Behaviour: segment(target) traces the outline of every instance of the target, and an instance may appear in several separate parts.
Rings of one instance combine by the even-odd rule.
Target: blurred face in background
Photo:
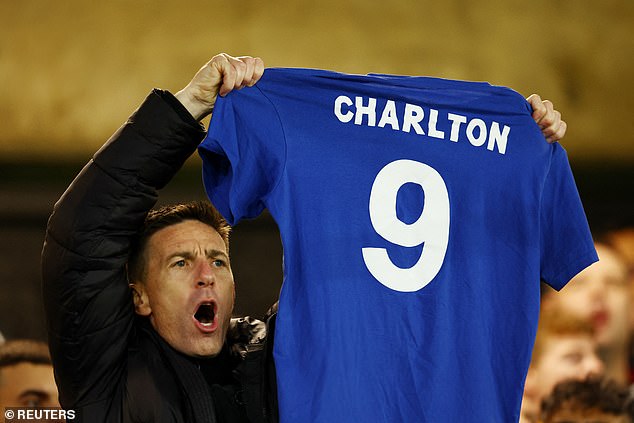
[[[591,375],[600,375],[603,371],[603,364],[597,354],[597,345],[591,335],[580,333],[578,334],[571,334],[549,335],[538,360],[531,364],[527,378],[527,389],[531,390],[530,394],[534,397],[536,406],[539,407],[542,398],[550,394],[555,385],[562,381],[574,379],[581,380]]]
[[[624,260],[627,268],[627,283],[630,297],[630,301],[634,300],[634,227],[627,227],[613,232],[610,236],[610,240],[613,246],[619,253]],[[630,307],[630,315],[629,319],[630,331],[634,331],[634,307]]]
[[[624,345],[628,339],[630,293],[627,281],[627,268],[620,256],[612,249],[602,244],[595,244],[600,260],[584,270],[572,279],[561,292],[547,296],[544,301],[545,306],[559,308],[565,312],[588,320],[593,325],[598,346]]]
[[[59,407],[58,397],[58,393],[54,378],[52,365],[48,364],[37,364],[29,362],[20,362],[16,364],[0,367],[0,407]]]
[[[604,365],[597,353],[598,348],[592,325],[586,320],[574,315],[565,313],[558,309],[551,308],[541,310],[534,346],[525,384],[521,409],[521,417],[520,422],[536,422],[540,413],[541,402],[546,396],[550,395],[555,385],[563,381],[572,380],[582,380],[591,375],[602,375],[604,371]]]

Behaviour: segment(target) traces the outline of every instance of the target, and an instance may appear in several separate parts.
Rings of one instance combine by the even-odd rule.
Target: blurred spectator
[[[542,423],[634,423],[634,404],[628,389],[613,381],[596,378],[591,378],[581,381],[566,381],[557,385],[549,396],[543,400],[541,413]]]
[[[537,423],[542,399],[550,394],[555,385],[564,380],[575,379],[580,380],[592,375],[600,375],[603,371],[603,364],[597,354],[597,346],[592,325],[587,321],[577,316],[563,313],[559,310],[555,309],[542,312],[540,318],[531,361],[527,375],[521,409],[521,423]]]
[[[628,267],[630,281],[634,281],[634,226],[629,226],[610,232],[606,238],[609,244],[616,250],[617,250],[625,261]]]
[[[626,263],[628,274],[628,284],[630,299],[630,304],[634,303],[634,226],[628,226],[611,231],[606,238],[607,242],[618,252]],[[630,384],[634,383],[634,307],[630,307],[629,320],[629,371],[630,369],[629,380]]]
[[[596,242],[595,246],[600,260],[587,268],[572,279],[559,293],[549,292],[544,295],[542,301],[542,309],[561,309],[564,313],[571,314],[590,321],[594,328],[596,338],[599,348],[599,353],[605,364],[606,377],[613,379],[619,383],[626,384],[629,380],[629,329],[630,303],[629,288],[627,282],[627,267],[618,253],[612,248],[604,243]]]
[[[0,346],[0,408],[5,407],[59,407],[57,388],[55,382],[48,347],[45,343],[31,340],[10,340]]]

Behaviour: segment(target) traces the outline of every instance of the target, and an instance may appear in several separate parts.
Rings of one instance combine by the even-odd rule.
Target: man
[[[595,339],[593,326],[587,321],[573,315],[569,315],[556,311],[541,313],[531,361],[527,375],[522,403],[522,423],[537,422],[542,399],[549,395],[557,383],[570,379],[581,380],[589,376],[595,376],[603,374],[603,364],[597,354],[597,344]]]
[[[265,421],[275,417],[274,388],[269,386],[270,364],[268,354],[254,355],[249,353],[269,350],[270,344],[262,345],[262,330],[250,336],[248,321],[240,323],[235,331],[226,324],[233,304],[233,284],[223,232],[226,224],[212,225],[190,211],[203,206],[185,206],[187,216],[175,218],[182,206],[149,214],[144,230],[143,220],[157,199],[157,190],[166,185],[206,135],[198,121],[212,111],[218,94],[222,96],[232,90],[254,85],[263,73],[262,60],[246,57],[237,59],[221,53],[203,66],[188,85],[174,96],[164,91],[155,90],[131,118],[94,157],[82,171],[56,205],[48,225],[43,255],[44,292],[51,350],[63,407],[76,410],[76,421],[139,422]],[[553,140],[563,136],[566,126],[550,103],[533,96],[530,100],[545,135]],[[154,220],[161,222],[159,230],[154,230]],[[130,297],[128,283],[132,286],[134,305]],[[250,376],[236,381],[234,375]],[[228,334],[223,347],[224,331]]]
[[[263,72],[262,60],[251,58],[236,59],[222,54],[206,65],[187,88],[174,95],[156,89],[136,113],[88,163],[56,205],[49,222],[43,253],[43,285],[51,351],[63,406],[76,412],[76,421],[97,422],[265,422],[275,414],[275,406],[269,406],[266,395],[274,391],[265,380],[265,331],[262,324],[248,319],[230,321],[234,300],[234,285],[228,253],[228,225],[209,204],[194,203],[163,208],[148,214],[157,199],[157,190],[163,187],[195,150],[205,133],[198,121],[211,111],[217,94],[255,84]]]
[[[0,407],[59,407],[58,394],[53,374],[53,369],[47,346],[44,342],[29,340],[12,340],[0,345]]]
[[[634,423],[634,402],[629,391],[610,379],[590,378],[585,380],[571,380],[559,383],[550,395],[544,399],[542,406],[542,417],[540,423]]]

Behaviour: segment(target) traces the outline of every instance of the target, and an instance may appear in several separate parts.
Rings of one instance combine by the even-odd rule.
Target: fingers
[[[567,125],[565,121],[561,120],[560,119],[560,123],[559,127],[555,129],[553,133],[546,138],[549,143],[552,143],[561,140],[565,135],[567,129]]]
[[[234,89],[240,89],[246,86],[253,86],[260,79],[264,72],[264,62],[259,58],[254,58],[249,56],[237,57],[233,57],[223,53],[213,58],[212,63],[221,74],[222,82],[219,91],[219,95],[224,96]]]
[[[527,100],[531,106],[533,111],[532,116],[535,122],[539,124],[542,119],[546,114],[547,110],[546,106],[539,95],[535,94],[531,94],[527,99]]]
[[[246,65],[242,84],[240,88],[247,86],[253,86],[260,79],[264,72],[264,64],[261,58],[255,58],[248,56],[244,56],[237,58],[241,61]]]
[[[542,130],[542,133],[549,143],[561,140],[564,136],[567,129],[567,124],[561,118],[561,113],[553,108],[554,106],[552,102],[548,100],[542,100],[540,96],[536,94],[531,94],[527,99],[533,110],[532,117]]]

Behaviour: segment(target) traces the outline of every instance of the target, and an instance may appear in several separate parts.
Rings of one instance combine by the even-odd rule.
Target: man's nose
[[[604,300],[606,295],[606,289],[608,288],[608,284],[604,278],[594,278],[585,282],[588,283],[593,299],[597,299]]]
[[[603,374],[604,370],[604,365],[602,361],[599,357],[595,355],[589,358],[586,367],[585,377],[592,375],[599,376]]]
[[[198,266],[196,277],[196,285],[199,287],[212,286],[215,282],[215,274],[211,265],[207,260],[201,260]]]

